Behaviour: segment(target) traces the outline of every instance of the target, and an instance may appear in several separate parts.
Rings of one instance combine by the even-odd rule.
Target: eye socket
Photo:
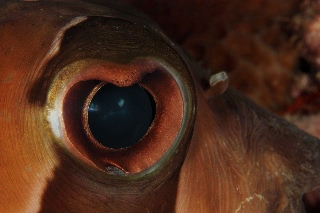
[[[85,126],[89,137],[106,147],[116,149],[129,147],[136,143],[146,134],[152,123],[155,116],[155,103],[153,97],[144,88],[137,84],[127,87],[118,87],[112,84],[99,83],[93,90],[86,101],[83,114]]]
[[[162,173],[168,176],[180,166],[185,155],[192,132],[195,116],[195,93],[191,77],[185,62],[177,52],[172,48],[171,43],[142,26],[121,19],[111,18],[90,17],[85,21],[67,30],[61,43],[59,53],[50,63],[46,71],[47,75],[52,77],[46,105],[46,109],[48,122],[57,143],[86,165],[100,170],[104,173],[120,176],[127,175],[137,177],[141,174],[157,173],[161,170],[167,170]],[[131,106],[124,110],[130,112],[133,116],[123,116],[115,111],[121,112],[126,106]],[[111,114],[119,114],[115,117],[110,117]],[[129,126],[123,128],[124,123]]]

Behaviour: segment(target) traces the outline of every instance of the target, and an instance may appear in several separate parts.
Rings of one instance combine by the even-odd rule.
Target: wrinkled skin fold
[[[43,1],[29,2],[12,1],[0,4],[0,143],[2,148],[0,152],[0,211],[11,212],[261,212],[307,212],[303,199],[304,193],[317,189],[320,185],[320,142],[278,117],[259,107],[239,94],[231,88],[203,85],[204,80],[209,82],[210,76],[178,47],[171,42],[151,20],[137,12],[116,2],[112,3],[70,1],[62,3],[57,1]],[[108,56],[109,60],[119,65],[126,65],[126,59],[120,59],[116,56],[125,52],[127,58],[139,56],[138,50],[144,52],[141,57],[160,58],[159,66],[173,67],[182,78],[177,80],[179,88],[185,88],[186,96],[183,92],[184,105],[189,104],[188,115],[182,119],[190,121],[179,137],[179,141],[173,144],[165,157],[157,159],[156,166],[137,173],[124,176],[111,174],[98,168],[84,153],[71,143],[65,142],[66,138],[57,136],[48,119],[48,103],[60,103],[58,90],[54,83],[62,73],[54,71],[80,58],[95,57],[101,60]],[[93,28],[98,27],[100,19],[90,17],[102,17],[101,25],[125,27],[128,32],[139,32],[126,37],[132,39],[132,43],[128,44],[123,39],[121,48],[128,51],[117,52],[116,45],[111,44],[96,50],[85,46],[89,39],[97,39],[98,34],[82,40],[78,38],[88,50],[84,51],[78,48],[76,40],[69,41],[65,36],[69,31],[84,23],[92,23]],[[305,197],[308,212],[312,208],[319,208],[316,194]],[[134,35],[148,38],[153,41],[133,39]],[[68,78],[72,82],[72,72],[60,81]],[[137,31],[129,31],[136,25]],[[62,128],[58,122],[57,132]],[[167,137],[166,132],[162,133],[163,138]],[[64,112],[58,111],[57,116]]]

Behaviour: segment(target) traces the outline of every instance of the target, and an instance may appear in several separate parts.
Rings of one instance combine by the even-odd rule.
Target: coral
[[[312,0],[233,0],[229,1],[221,0],[152,0],[125,0],[134,6],[143,11],[158,23],[170,37],[183,46],[210,74],[222,71],[228,72],[231,85],[261,106],[269,109],[286,118],[301,128],[312,134],[320,137],[320,132],[311,127],[316,125],[320,106],[318,99],[320,92],[320,14],[320,1]]]
[[[300,48],[297,36],[296,17],[300,12],[300,4],[298,0],[287,1],[283,0],[246,0],[242,1],[202,0],[170,1],[172,0],[153,1],[127,0],[145,12],[159,24],[169,36],[179,43],[210,72],[215,73],[222,70],[229,72],[231,85],[236,88],[260,105],[273,110],[279,109],[291,101],[291,90],[294,83],[293,79],[297,68],[297,60]]]

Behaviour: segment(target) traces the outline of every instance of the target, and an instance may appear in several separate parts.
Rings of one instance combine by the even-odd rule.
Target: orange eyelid
[[[169,72],[159,64],[149,59],[138,59],[126,65],[120,65],[108,62],[96,63],[77,71],[78,73],[67,85],[65,94],[63,98],[62,114],[64,126],[64,140],[67,147],[72,147],[80,153],[80,157],[91,162],[100,169],[105,170],[109,165],[114,166],[127,173],[137,173],[147,169],[158,162],[159,160],[173,144],[182,124],[183,110],[183,101],[179,87]],[[102,81],[120,86],[129,86],[138,83],[148,91],[153,97],[156,103],[156,114],[153,123],[143,138],[137,143],[129,147],[120,149],[113,149],[105,147],[99,143],[87,133],[90,131],[83,114],[87,110],[85,103],[93,89]]]
[[[83,81],[89,79],[93,79],[108,82],[120,87],[129,86],[140,81],[145,74],[152,72],[160,66],[153,60],[151,60],[140,58],[135,60],[128,64],[122,65],[124,64],[118,64],[106,61],[94,60],[87,65],[81,68],[81,75],[75,76],[74,81]]]

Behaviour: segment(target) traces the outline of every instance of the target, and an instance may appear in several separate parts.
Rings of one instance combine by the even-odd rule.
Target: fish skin
[[[128,184],[110,187],[108,181],[117,181],[74,154],[74,147],[62,147],[50,131],[46,119],[44,100],[41,104],[42,93],[31,89],[36,82],[40,85],[49,83],[46,78],[36,81],[44,72],[43,68],[58,52],[61,44],[57,36],[87,19],[88,14],[101,15],[120,16],[121,9],[117,7],[109,9],[89,3],[70,1],[63,5],[48,1],[30,2],[10,1],[0,9],[0,71],[0,111],[0,143],[3,148],[0,152],[0,211],[15,212],[200,212],[304,212],[305,208],[302,199],[304,193],[314,189],[320,184],[320,173],[319,140],[303,132],[287,122],[256,105],[231,88],[221,90],[214,86],[204,87],[201,82],[210,78],[203,69],[184,53],[181,49],[164,37],[163,40],[170,43],[184,60],[192,76],[197,101],[193,134],[184,162],[175,162],[175,170],[152,178],[138,183],[131,179]],[[165,35],[153,23],[145,20],[143,15],[129,13],[123,17],[141,21],[153,33],[159,33],[159,38]],[[157,179],[164,180],[157,185]],[[183,151],[179,155],[184,156]]]

